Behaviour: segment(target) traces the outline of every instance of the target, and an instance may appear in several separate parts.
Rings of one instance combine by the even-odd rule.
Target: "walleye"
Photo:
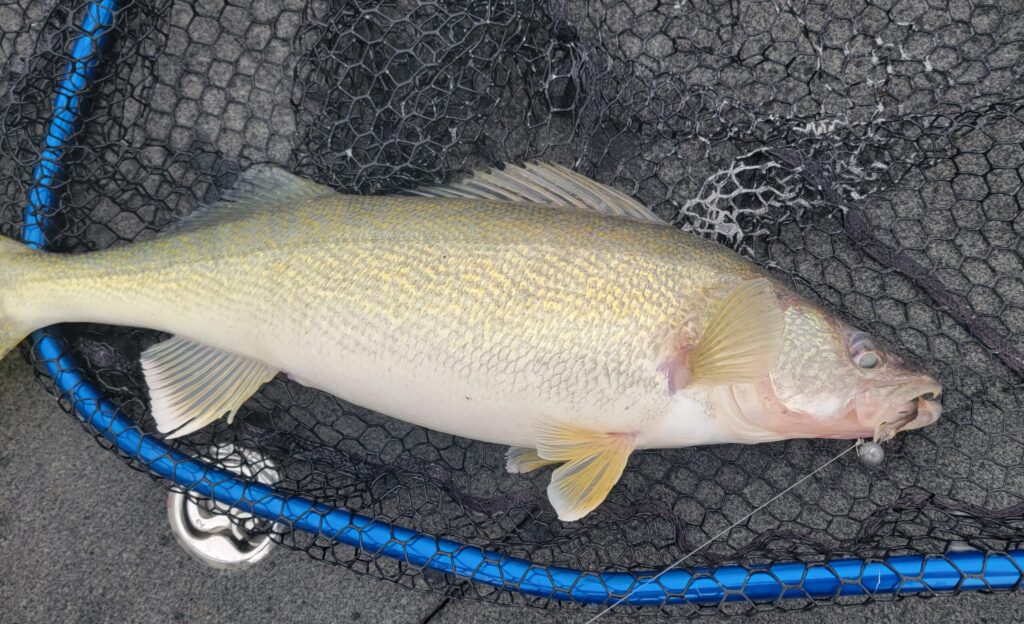
[[[34,329],[58,322],[90,322],[145,327],[174,335],[141,354],[156,426],[170,437],[184,436],[222,417],[229,419],[260,386],[282,371],[301,383],[423,427],[508,446],[507,469],[519,473],[555,464],[547,495],[560,520],[579,520],[606,499],[634,450],[720,443],[752,443],[804,437],[883,439],[933,423],[941,414],[939,384],[915,364],[878,346],[871,338],[805,300],[732,251],[667,225],[634,199],[557,165],[533,163],[475,175],[459,183],[389,197],[347,196],[269,165],[249,168],[225,197],[152,240],[85,254],[63,255],[38,252],[0,238],[0,355]]]

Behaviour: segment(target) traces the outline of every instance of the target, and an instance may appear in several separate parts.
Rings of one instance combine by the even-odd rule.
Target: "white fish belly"
[[[384,362],[370,358],[352,358],[341,354],[327,361],[319,361],[297,352],[288,366],[288,373],[298,382],[383,414],[434,430],[488,442],[508,445],[533,446],[534,420],[540,415],[537,405],[527,401],[513,403],[500,399],[482,385],[469,383],[451,376],[425,371],[418,372],[400,369],[391,362]]]
[[[535,447],[534,428],[538,420],[568,422],[597,431],[617,431],[637,433],[637,448],[668,448],[730,441],[729,430],[716,418],[705,390],[682,391],[673,396],[623,398],[611,404],[603,400],[601,406],[546,401],[523,390],[514,397],[504,388],[485,378],[463,379],[453,372],[403,368],[390,361],[338,352],[326,357],[310,357],[316,348],[304,349],[302,337],[297,337],[290,345],[284,368],[295,381],[389,416],[434,430],[501,445]]]

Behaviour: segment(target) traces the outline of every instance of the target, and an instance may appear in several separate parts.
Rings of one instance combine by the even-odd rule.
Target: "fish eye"
[[[858,332],[852,337],[851,341],[850,354],[853,361],[858,367],[865,369],[872,369],[878,367],[882,362],[882,357],[877,347],[872,339],[862,332]]]
[[[877,353],[873,351],[868,351],[861,353],[854,359],[858,367],[868,369],[872,369],[876,367],[881,363],[881,359]]]

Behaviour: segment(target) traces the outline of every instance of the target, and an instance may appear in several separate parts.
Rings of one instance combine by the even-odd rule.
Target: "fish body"
[[[299,382],[394,417],[440,431],[512,447],[509,468],[517,471],[561,462],[548,494],[563,520],[579,518],[601,502],[634,449],[728,442],[748,443],[795,437],[853,437],[878,433],[880,412],[913,405],[914,427],[938,417],[938,384],[918,369],[868,343],[869,352],[886,358],[894,371],[879,383],[852,384],[814,370],[830,366],[837,350],[858,375],[853,343],[862,335],[818,309],[728,249],[647,218],[591,210],[581,189],[601,193],[604,187],[570,187],[565,203],[526,201],[519,190],[500,197],[346,196],[270,168],[250,174],[251,187],[168,233],[143,242],[75,256],[29,252],[6,241],[0,250],[0,318],[9,342],[32,329],[59,322],[91,322],[152,328],[176,336],[142,358],[160,430],[187,433],[233,410],[279,370]],[[532,168],[531,184],[587,184],[553,168]],[[606,203],[631,201],[610,191],[598,198]]]

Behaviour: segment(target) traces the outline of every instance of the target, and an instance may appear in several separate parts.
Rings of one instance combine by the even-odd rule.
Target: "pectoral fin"
[[[271,380],[277,371],[260,362],[226,352],[179,337],[173,337],[146,350],[141,356],[141,363],[149,389],[152,413],[160,432],[167,433],[169,439],[187,435],[226,415],[230,423],[240,406],[265,383]]]
[[[670,353],[658,368],[666,377],[670,394],[678,389],[697,384],[711,385],[753,383],[765,377],[782,351],[785,319],[769,280],[764,277],[740,283],[725,299],[694,343],[688,342],[689,337],[674,345]]]
[[[565,424],[546,422],[541,421],[536,426],[537,456],[550,462],[566,462],[554,471],[550,485],[547,489],[548,497],[560,520],[573,521],[585,516],[603,502],[622,474],[629,456],[635,446],[635,436],[631,433],[600,433]]]

